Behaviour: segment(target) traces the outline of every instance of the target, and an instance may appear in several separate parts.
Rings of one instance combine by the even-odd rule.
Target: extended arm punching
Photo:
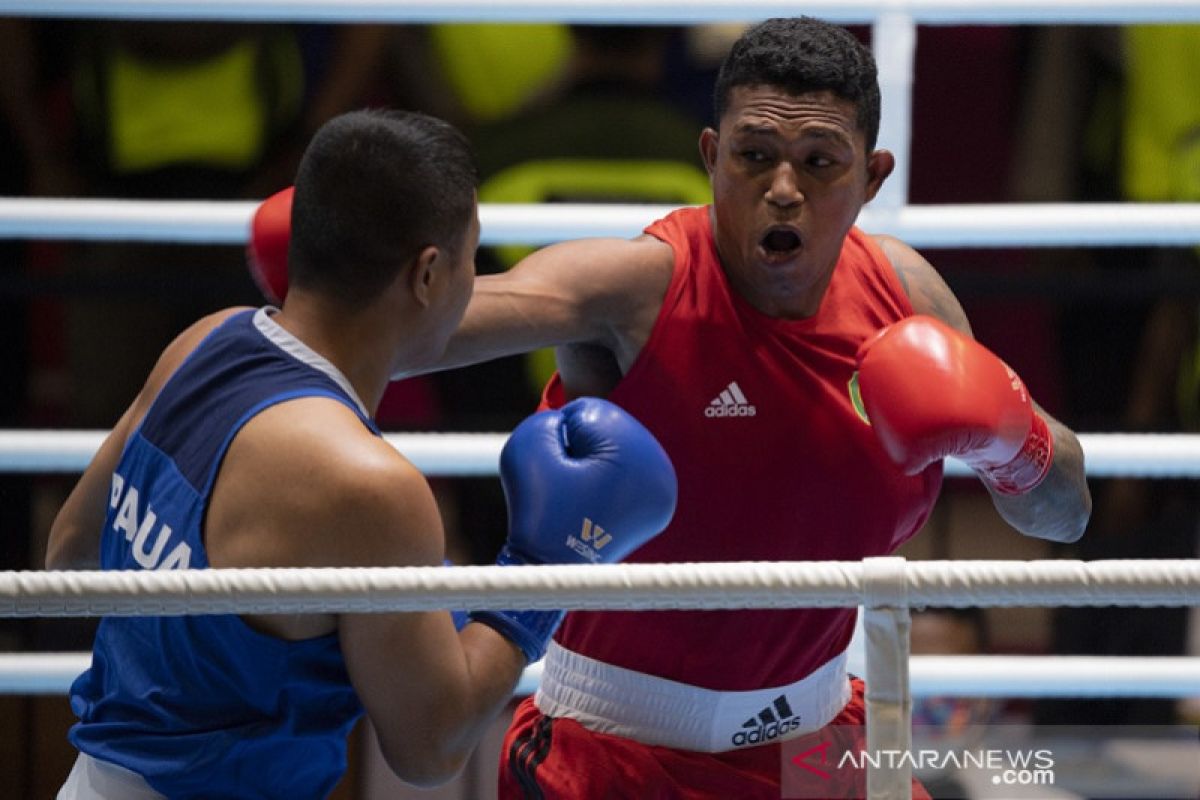
[[[461,324],[437,364],[419,364],[393,378],[458,367],[547,347],[598,345],[611,354],[622,371],[633,362],[652,327],[671,277],[674,261],[670,247],[653,237],[641,236],[634,239],[600,238],[565,241],[537,250],[505,273],[477,276],[471,301]],[[287,293],[290,222],[293,190],[289,187],[262,201],[253,216],[247,250],[248,267],[255,282],[270,301],[278,304]],[[587,386],[589,393],[604,396],[597,387]]]

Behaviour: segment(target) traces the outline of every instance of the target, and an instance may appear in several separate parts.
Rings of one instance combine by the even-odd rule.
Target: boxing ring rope
[[[739,22],[771,16],[793,16],[799,11],[792,0],[642,0],[636,3],[619,0],[353,0],[0,0],[0,14],[42,17],[319,22],[537,22],[552,20],[571,23],[622,24],[688,24],[706,22]],[[803,4],[803,13],[843,23],[869,23],[888,13],[899,13],[925,24],[973,24],[1050,23],[1115,24],[1138,22],[1200,21],[1200,7],[1192,0],[1005,0],[976,3],[959,0],[811,0]]]
[[[1078,436],[1084,451],[1087,474],[1092,477],[1200,478],[1200,434],[1155,434],[1085,433]],[[384,437],[427,475],[443,477],[488,476],[497,474],[499,454],[507,435],[500,433],[389,433]],[[0,430],[0,472],[39,473],[79,473],[86,467],[108,432],[99,430]],[[973,475],[967,466],[955,459],[947,459],[945,473],[952,478]]]
[[[0,572],[0,617],[134,616],[138,615],[355,613],[434,610],[448,608],[493,609],[511,608],[616,610],[683,609],[889,607],[1137,606],[1174,607],[1200,605],[1200,559],[1081,561],[908,561],[896,556],[849,562],[745,562],[666,564],[548,565],[519,569],[500,566],[80,571]]]
[[[916,247],[978,248],[1017,246],[1131,246],[1200,244],[1200,203],[1050,203],[1022,204],[909,205],[899,208],[866,207],[857,222],[865,230],[891,233]],[[0,239],[127,240],[206,244],[246,244],[255,203],[238,201],[159,201],[16,198],[0,198]],[[578,237],[631,237],[677,206],[624,204],[481,204],[481,244],[544,244]]]
[[[1056,656],[1052,659],[1022,656],[953,656],[911,655],[910,660],[910,686],[914,698],[933,695],[996,698],[1147,698],[1170,699],[1200,695],[1200,657],[1176,656],[1136,657],[1108,656]],[[44,652],[36,653],[0,653],[0,695],[65,695],[74,679],[91,665],[91,652]],[[541,679],[541,662],[527,667],[514,693],[521,696],[534,693]]]

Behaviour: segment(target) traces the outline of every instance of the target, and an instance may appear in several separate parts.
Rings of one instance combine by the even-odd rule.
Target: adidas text
[[[800,727],[802,718],[793,712],[785,695],[780,695],[768,706],[742,724],[741,729],[733,734],[731,741],[734,747],[763,744]]]
[[[800,727],[801,723],[799,716],[773,723],[747,731],[737,731],[732,738],[732,745],[739,746],[756,745],[770,741],[784,734]]]
[[[717,407],[711,406],[706,407],[705,412],[705,416],[710,418],[721,417],[750,417],[755,416],[756,412],[755,406],[749,405],[737,405],[733,406],[721,406]]]

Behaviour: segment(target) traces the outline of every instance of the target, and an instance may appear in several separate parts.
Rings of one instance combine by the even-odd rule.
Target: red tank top
[[[680,209],[645,230],[672,246],[676,256],[673,276],[651,335],[636,360],[608,398],[636,416],[658,437],[672,458],[680,481],[677,511],[670,527],[627,560],[653,562],[854,560],[888,554],[918,531],[929,515],[942,482],[940,463],[911,478],[894,467],[855,406],[850,391],[858,345],[881,327],[914,313],[891,265],[873,240],[855,227],[850,232],[818,314],[801,321],[764,316],[732,290],[719,263],[707,207]],[[565,648],[611,664],[710,689],[747,690],[793,683],[845,649],[853,632],[854,609],[798,610],[571,612],[556,637]],[[556,375],[547,388],[545,404],[561,405],[562,388]]]

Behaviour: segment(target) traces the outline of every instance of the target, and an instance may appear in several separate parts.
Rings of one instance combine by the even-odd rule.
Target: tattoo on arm
[[[911,301],[912,293],[907,271],[903,266],[895,266],[894,270],[901,284],[905,294]]]
[[[948,286],[937,272],[929,264],[903,263],[895,264],[895,271],[916,312],[931,315],[966,333],[970,333],[969,323],[959,303]]]

